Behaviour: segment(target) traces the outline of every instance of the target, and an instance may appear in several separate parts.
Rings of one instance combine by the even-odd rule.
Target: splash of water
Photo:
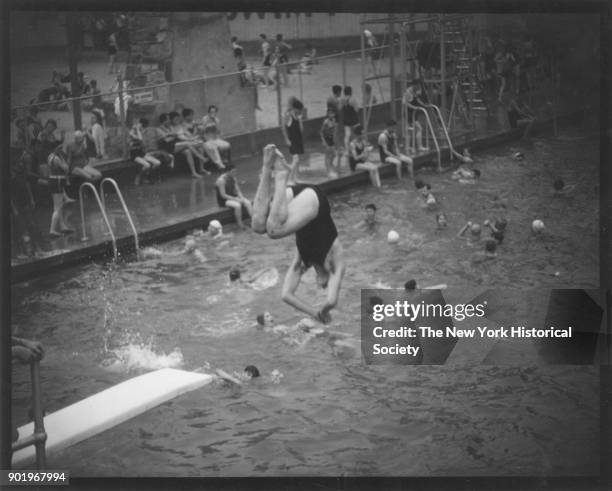
[[[176,348],[168,354],[164,352],[156,352],[154,348],[151,344],[142,344],[131,343],[109,351],[111,358],[107,359],[104,364],[107,369],[111,371],[127,372],[135,370],[144,369],[152,370],[166,368],[174,368],[181,367],[184,362],[183,354],[179,348]]]

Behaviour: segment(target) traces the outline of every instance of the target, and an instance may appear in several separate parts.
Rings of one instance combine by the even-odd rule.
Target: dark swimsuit
[[[315,185],[298,184],[291,187],[294,198],[305,189],[310,188],[316,193],[319,204],[317,216],[305,226],[296,232],[296,245],[302,261],[307,268],[315,264],[323,266],[326,258],[337,236],[337,230],[330,213],[330,207],[328,199],[322,191]]]
[[[387,148],[389,152],[393,152],[393,151],[395,147],[395,138],[390,135],[387,134]],[[378,145],[380,158],[381,163],[385,163],[387,156],[384,151],[382,145]]]
[[[289,151],[290,155],[300,155],[304,153],[302,134],[299,120],[291,115],[291,123],[287,127],[287,135],[290,142]]]
[[[365,147],[365,143],[360,141],[355,141],[354,144],[355,148],[355,152],[359,158],[355,159],[351,153],[349,153],[349,165],[352,172],[354,172],[358,163],[365,162],[365,157],[364,153]]]
[[[232,198],[238,198],[237,194],[234,177],[230,176],[227,176],[225,182],[225,194]],[[217,202],[220,207],[225,207],[227,199],[222,197],[218,187],[215,187],[216,193]]]

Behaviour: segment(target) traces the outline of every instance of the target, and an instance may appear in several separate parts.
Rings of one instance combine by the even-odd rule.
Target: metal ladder
[[[91,240],[86,236],[86,231],[83,196],[83,190],[86,188],[90,188],[93,193],[108,229],[111,236],[114,256],[114,260],[117,261],[118,257],[118,253],[116,239],[106,213],[105,208],[100,199],[100,197],[94,185],[89,182],[83,182],[79,188],[79,196],[82,227],[82,234],[81,241],[84,242]]]
[[[79,195],[82,229],[82,236],[81,241],[85,242],[90,240],[86,233],[86,227],[84,210],[83,193],[85,188],[91,189],[101,212],[111,238],[114,256],[114,260],[117,261],[118,257],[117,241],[106,212],[106,206],[104,194],[104,184],[107,182],[111,184],[115,190],[134,235],[135,246],[138,259],[140,256],[138,233],[121,192],[117,183],[114,179],[106,177],[100,182],[100,194],[97,190],[94,185],[89,182],[83,182],[79,188]]]
[[[113,186],[122,206],[124,212],[127,218],[131,228],[134,235],[135,247],[136,253],[138,258],[140,258],[140,251],[139,244],[138,233],[121,192],[117,183],[114,179],[107,177],[102,180],[100,184],[100,193],[102,202],[102,206],[106,209],[105,200],[103,189],[106,182],[110,183]]]
[[[411,148],[414,154],[416,151],[416,115],[417,111],[421,111],[425,116],[427,126],[423,129],[425,133],[425,146],[428,147],[430,133],[433,142],[436,149],[438,166],[438,170],[440,173],[442,169],[441,158],[441,152],[431,120],[426,109],[422,107],[414,107],[411,127],[406,128],[406,134],[409,130],[412,134],[411,143]],[[406,120],[407,114],[407,109],[406,104],[402,104],[402,118]],[[406,141],[408,135],[404,135]]]

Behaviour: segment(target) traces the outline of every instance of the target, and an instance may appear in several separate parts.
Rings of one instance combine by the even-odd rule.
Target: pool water
[[[324,338],[305,341],[254,329],[256,314],[269,309],[281,324],[294,325],[302,316],[279,300],[282,278],[294,252],[294,238],[277,240],[227,227],[230,235],[224,242],[196,236],[196,241],[207,261],[180,252],[185,240],[156,245],[162,257],[116,265],[88,264],[13,287],[13,333],[41,340],[47,349],[42,372],[45,405],[49,413],[136,375],[165,366],[210,372],[217,368],[240,374],[246,365],[256,364],[263,376],[238,387],[217,382],[173,400],[97,436],[49,457],[49,468],[69,468],[73,476],[159,476],[398,475],[439,476],[476,475],[591,475],[599,473],[599,374],[597,367],[547,366],[365,366],[353,347],[334,345]],[[599,288],[599,141],[574,129],[559,136],[542,137],[529,146],[506,146],[475,155],[482,177],[476,185],[460,185],[449,177],[421,171],[417,176],[429,182],[449,222],[447,230],[435,231],[435,210],[424,210],[410,181],[385,180],[382,191],[363,187],[331,196],[332,212],[344,247],[347,266],[340,302],[329,328],[360,339],[360,288],[380,286],[400,287],[412,277],[422,286],[443,283],[470,299],[487,288],[511,288],[523,296],[528,289]],[[502,216],[508,221],[506,236],[495,259],[479,263],[471,259],[481,248],[454,236],[467,220],[477,221]],[[262,290],[229,284],[228,271],[238,265],[245,275],[276,267],[280,279]],[[28,370],[16,369],[13,376],[14,420],[19,425],[28,420]],[[368,202],[376,203],[381,223],[377,232],[367,233],[354,228]],[[323,295],[309,271],[298,293],[322,303]],[[570,196],[552,197],[552,180],[559,175],[577,187]],[[529,224],[538,217],[547,225],[543,237],[533,237]],[[393,228],[401,235],[399,244],[386,244],[386,233]],[[511,157],[518,149],[527,156],[521,163]]]

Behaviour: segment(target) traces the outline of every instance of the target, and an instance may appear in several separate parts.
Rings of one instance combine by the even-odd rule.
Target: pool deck
[[[215,175],[196,180],[185,174],[172,176],[166,181],[154,184],[144,184],[138,187],[125,183],[132,180],[133,168],[119,162],[114,164],[107,164],[102,168],[103,174],[116,176],[138,232],[139,246],[143,246],[182,237],[189,232],[206,226],[210,220],[216,219],[225,224],[234,222],[232,210],[219,208],[216,202],[214,189]],[[17,283],[38,277],[52,270],[96,259],[112,258],[112,243],[101,215],[91,196],[87,195],[84,200],[87,241],[81,241],[82,233],[79,201],[67,206],[67,222],[77,232],[57,239],[49,239],[47,233],[52,209],[36,209],[34,218],[37,227],[44,239],[45,248],[51,248],[53,252],[15,261],[11,269],[11,283]],[[367,185],[370,180],[366,172],[350,173],[344,161],[340,177],[331,180],[326,174],[319,142],[306,142],[306,148],[315,148],[314,152],[307,154],[301,166],[302,170],[298,178],[300,182],[316,183],[327,193],[334,193],[351,187]],[[106,194],[106,203],[109,220],[114,228],[119,254],[134,254],[134,236],[114,194]],[[521,130],[504,131],[488,125],[488,130],[477,134],[468,142],[453,144],[459,152],[467,145],[473,152],[518,139],[523,135]],[[259,154],[235,160],[240,185],[245,196],[254,196],[256,190],[261,163]],[[413,156],[416,169],[426,166],[435,166],[437,159],[435,151],[428,151]],[[379,169],[382,178],[395,176],[394,166],[386,164]],[[565,123],[578,119],[582,112],[572,112],[558,118],[558,122]],[[549,120],[535,124],[534,133],[550,130],[553,121]],[[442,162],[445,169],[451,168],[449,151],[446,147],[442,152]]]

